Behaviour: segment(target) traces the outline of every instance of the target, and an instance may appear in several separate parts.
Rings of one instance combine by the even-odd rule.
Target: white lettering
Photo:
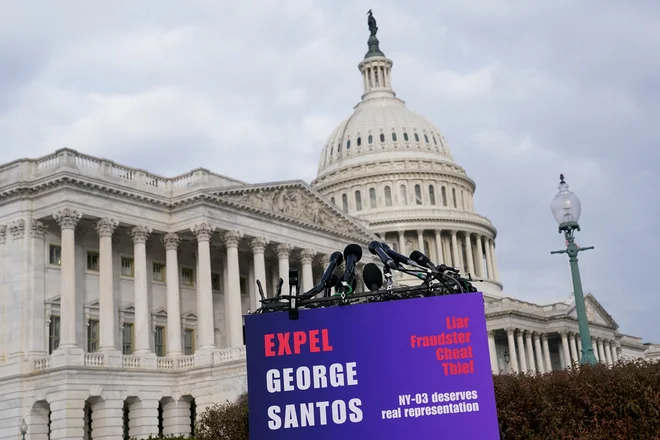
[[[293,391],[295,388],[293,384],[293,368],[285,368],[282,370],[283,376],[283,382],[284,380],[283,389],[285,391]]]
[[[299,368],[296,372],[296,380],[298,389],[302,390],[306,390],[310,388],[311,384],[311,376],[309,368],[304,366]]]
[[[316,389],[329,387],[353,386],[358,384],[356,366],[356,362],[350,362],[344,365],[339,363],[332,364],[328,367],[321,365],[316,365],[311,367],[303,366],[296,368],[284,368],[280,371],[275,369],[268,370],[266,374],[267,384],[267,389],[270,393],[274,393],[283,391],[306,390],[312,388]]]
[[[273,430],[277,430],[281,428],[281,419],[279,416],[280,408],[277,406],[272,406],[268,408],[268,415],[270,419],[268,422],[269,429]]]
[[[294,404],[289,404],[285,406],[284,428],[298,428],[298,422],[297,417],[296,408]]]
[[[340,364],[332,364],[329,369],[330,373],[330,382],[331,386],[335,387],[344,386],[343,366]]]
[[[269,393],[281,392],[281,384],[278,379],[280,379],[280,375],[279,371],[275,369],[271,369],[266,373],[267,385],[267,389]]]
[[[342,400],[337,400],[332,403],[332,416],[334,424],[342,424],[346,421],[347,417],[346,410],[346,403]]]
[[[354,423],[358,423],[362,421],[363,417],[363,413],[361,407],[360,409],[361,403],[361,399],[357,398],[349,399],[348,406],[351,413],[349,416],[350,421]]]

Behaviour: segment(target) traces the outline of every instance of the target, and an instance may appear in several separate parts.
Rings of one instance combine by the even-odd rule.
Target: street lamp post
[[[25,436],[28,430],[28,427],[24,419],[23,419],[21,424],[20,427],[20,431],[22,435],[22,440],[25,440]]]
[[[597,361],[594,355],[582,287],[577,256],[580,251],[594,249],[594,247],[579,247],[575,243],[574,232],[580,230],[578,222],[581,212],[581,204],[579,198],[570,190],[564,178],[562,173],[560,177],[559,191],[551,202],[551,210],[559,225],[559,233],[564,233],[566,240],[566,250],[552,251],[551,254],[559,254],[564,253],[568,254],[571,270],[578,323],[582,349],[581,364],[596,365]]]

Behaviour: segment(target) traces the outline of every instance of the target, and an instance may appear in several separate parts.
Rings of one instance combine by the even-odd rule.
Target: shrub
[[[599,440],[626,439],[660,439],[660,364],[643,361],[627,362],[609,368],[603,365],[582,366],[538,376],[522,375],[494,375],[496,398],[499,418],[504,440],[561,439]]]
[[[226,402],[222,404],[216,404],[205,411],[200,417],[196,425],[195,436],[197,440],[249,440],[248,402],[247,394],[243,394],[235,403]]]

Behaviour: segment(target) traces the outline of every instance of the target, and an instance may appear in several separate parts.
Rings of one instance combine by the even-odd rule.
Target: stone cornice
[[[487,312],[486,315],[486,319],[491,319],[503,317],[518,317],[542,323],[548,323],[565,321],[573,323],[577,326],[577,319],[569,316],[549,316],[551,317],[542,316],[516,310],[503,310],[505,311]],[[590,328],[599,328],[608,331],[615,331],[615,328],[591,322],[589,324]]]
[[[491,232],[495,239],[497,235],[497,231],[490,221],[484,217],[473,214],[474,218],[466,217],[455,218],[439,216],[433,217],[428,217],[400,219],[391,219],[380,221],[368,222],[370,228],[375,230],[384,227],[383,229],[391,230],[396,229],[394,226],[398,227],[403,223],[411,223],[410,229],[415,229],[418,224],[428,223],[434,225],[433,227],[437,229],[440,224],[444,222],[444,223],[460,225],[468,225],[479,228],[479,227],[484,228]],[[394,225],[388,229],[388,225]],[[455,228],[459,230],[463,228]],[[478,232],[476,231],[468,231],[471,232]]]

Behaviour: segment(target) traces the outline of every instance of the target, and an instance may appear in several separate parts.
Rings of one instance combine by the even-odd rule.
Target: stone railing
[[[86,155],[70,149],[61,149],[50,155],[35,159],[22,159],[0,166],[0,187],[7,186],[20,182],[28,182],[64,172],[73,172],[77,175],[107,182],[113,184],[164,196],[178,195],[184,192],[186,188],[194,188],[200,184],[211,187],[223,187],[236,185],[244,183],[200,168],[189,172],[185,174],[169,178],[150,173],[141,169],[133,168],[121,165],[109,160]]]
[[[219,364],[232,361],[241,360],[246,359],[246,354],[245,345],[240,347],[235,347],[231,348],[223,349],[214,353],[214,364]]]
[[[90,367],[100,367],[104,366],[105,355],[102,353],[84,353],[84,365]]]
[[[45,357],[34,359],[34,370],[36,371],[45,370],[51,367],[51,358],[52,357],[48,356],[46,357]]]
[[[183,369],[187,368],[191,368],[195,366],[195,359],[194,355],[188,355],[177,359],[179,360],[178,361],[178,368]]]
[[[122,358],[122,367],[125,368],[139,368],[140,366],[140,358],[139,356],[129,355],[123,355]]]

